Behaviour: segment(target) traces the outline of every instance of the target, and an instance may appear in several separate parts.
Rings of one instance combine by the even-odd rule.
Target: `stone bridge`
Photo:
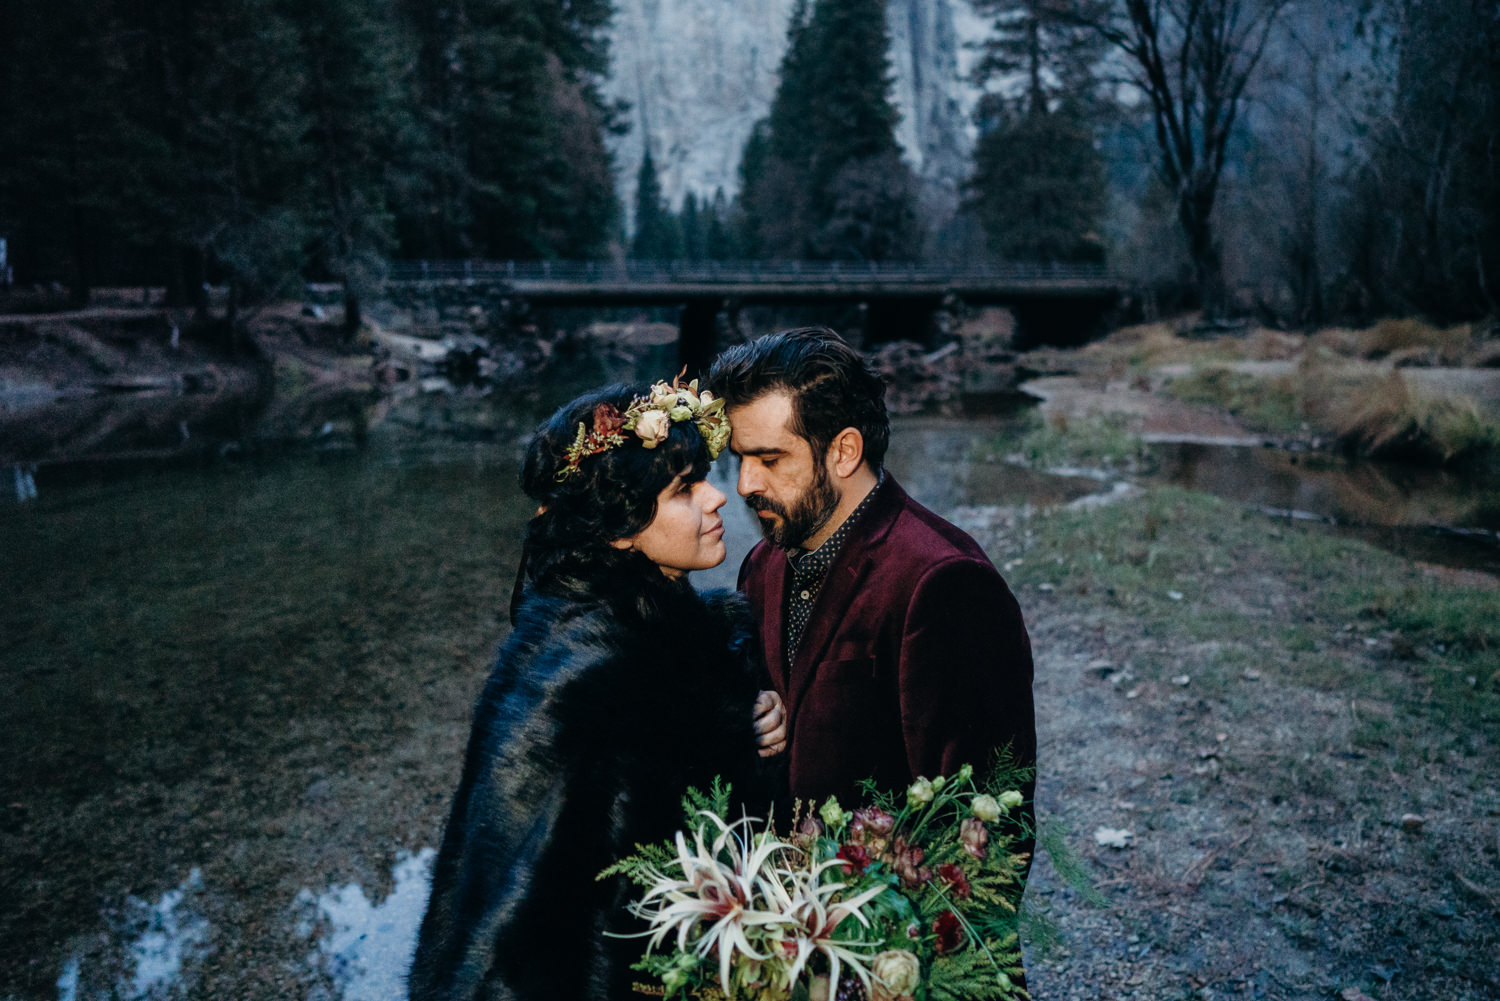
[[[681,360],[695,371],[721,348],[720,330],[736,331],[738,311],[746,306],[821,304],[853,306],[860,321],[847,333],[868,345],[902,338],[930,344],[938,312],[957,301],[973,306],[1002,305],[1015,312],[1020,340],[1031,343],[1078,343],[1093,334],[1130,286],[1125,277],[1102,266],[1036,263],[938,265],[884,262],[745,261],[731,262],[633,261],[615,262],[547,261],[402,261],[391,266],[385,290],[393,299],[451,305],[521,299],[531,306],[648,306],[678,308]]]

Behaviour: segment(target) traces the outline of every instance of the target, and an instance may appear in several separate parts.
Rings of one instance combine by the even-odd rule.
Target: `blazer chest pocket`
[[[875,659],[872,655],[823,662],[818,666],[814,681],[814,685],[867,682],[873,679],[875,674]]]

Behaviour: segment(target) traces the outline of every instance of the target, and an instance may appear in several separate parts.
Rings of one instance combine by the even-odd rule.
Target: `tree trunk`
[[[1227,304],[1227,297],[1223,279],[1221,252],[1213,227],[1211,217],[1214,201],[1213,191],[1191,190],[1184,191],[1179,200],[1179,219],[1187,238],[1196,289],[1205,320],[1214,321],[1224,318]]]
[[[211,319],[211,310],[210,291],[207,279],[206,254],[200,246],[195,251],[192,262],[194,266],[190,279],[195,315],[195,326],[206,327]]]
[[[352,290],[346,282],[344,288],[344,312],[342,328],[343,340],[346,345],[353,342],[362,323],[361,307],[358,294]]]
[[[1309,90],[1311,99],[1309,136],[1304,184],[1306,192],[1305,217],[1299,226],[1303,257],[1300,278],[1299,325],[1307,329],[1313,329],[1322,322],[1324,310],[1320,261],[1319,215],[1321,210],[1321,188],[1322,170],[1318,154],[1320,131],[1319,125],[1321,108],[1320,61],[1317,53],[1310,53],[1308,70]]]

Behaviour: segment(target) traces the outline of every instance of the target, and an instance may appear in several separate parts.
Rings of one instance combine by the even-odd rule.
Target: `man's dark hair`
[[[880,470],[889,441],[889,421],[884,400],[885,387],[880,377],[858,352],[829,327],[805,327],[775,333],[725,351],[714,361],[707,380],[712,390],[731,407],[751,403],[769,393],[784,391],[792,398],[792,431],[811,445],[815,459],[821,461],[838,432],[853,426],[863,436],[864,456],[873,470]]]

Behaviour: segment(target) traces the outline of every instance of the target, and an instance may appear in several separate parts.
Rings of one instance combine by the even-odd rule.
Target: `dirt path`
[[[1143,441],[1169,442],[1176,441],[1236,445],[1259,445],[1265,437],[1255,434],[1228,415],[1210,408],[1194,406],[1156,393],[1150,386],[1124,380],[1094,380],[1077,376],[1049,376],[1021,383],[1020,390],[1041,399],[1040,415],[1047,420],[1083,420],[1111,415],[1124,419]]]

